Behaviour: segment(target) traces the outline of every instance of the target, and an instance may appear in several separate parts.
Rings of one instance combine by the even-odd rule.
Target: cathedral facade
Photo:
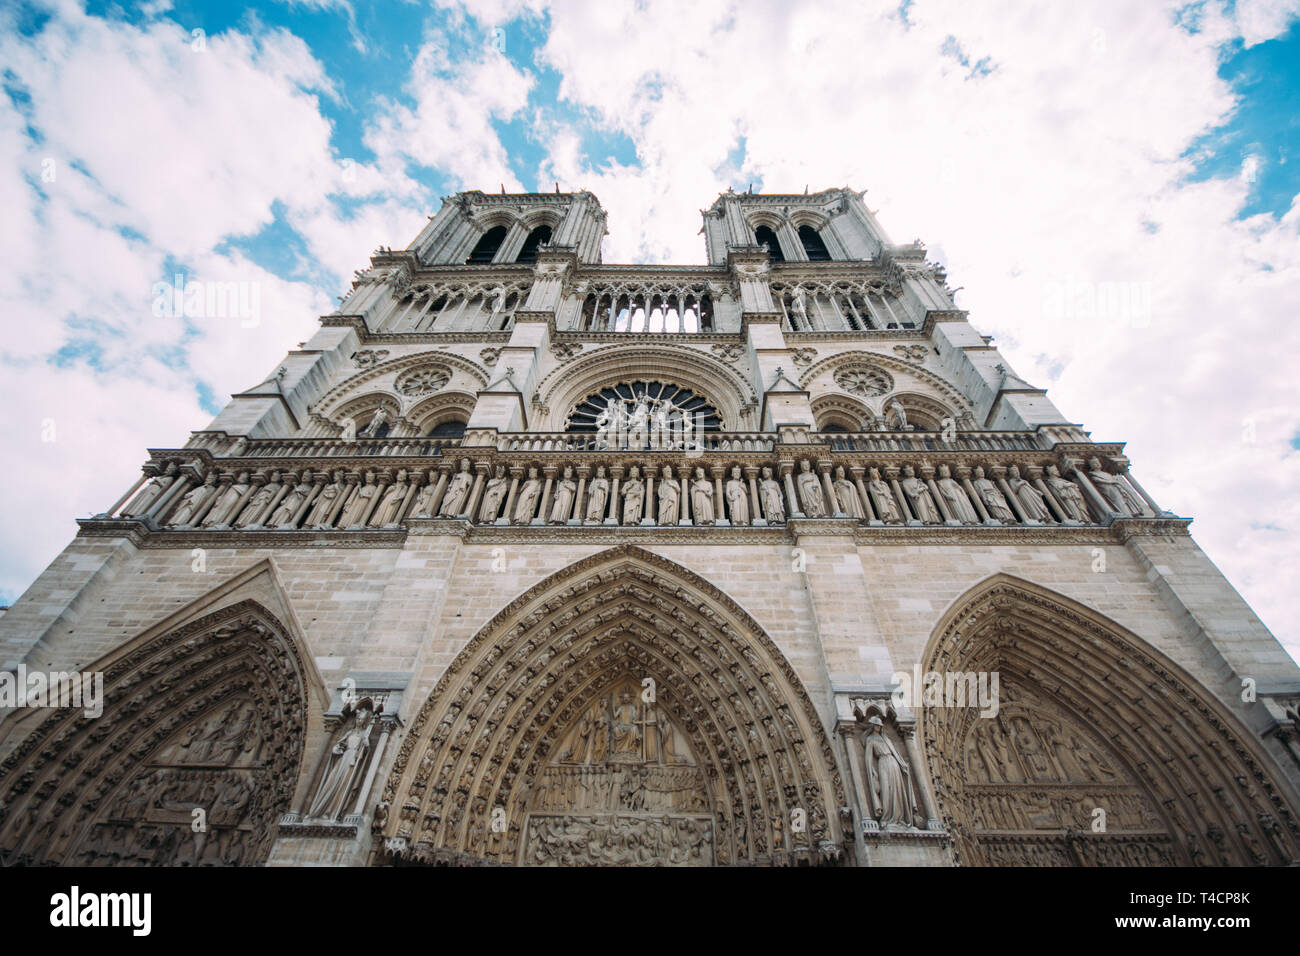
[[[1189,536],[1189,520],[1162,509],[1133,475],[1121,444],[1096,442],[1007,364],[961,309],[921,243],[893,244],[856,191],[832,188],[809,196],[725,192],[702,214],[707,266],[604,265],[605,212],[590,192],[451,196],[405,250],[380,249],[315,335],[183,444],[150,449],[138,483],[80,526],[77,536],[0,621],[0,675],[11,689],[102,683],[102,700],[10,709],[0,724],[0,863],[111,865],[1283,865],[1300,859],[1300,670]]]

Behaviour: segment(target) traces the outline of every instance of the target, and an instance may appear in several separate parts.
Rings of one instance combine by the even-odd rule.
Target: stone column
[[[760,526],[765,526],[767,523],[760,506],[760,500],[757,488],[757,477],[759,473],[759,466],[745,466],[743,472],[747,480],[751,499],[751,525]]]
[[[478,505],[490,468],[490,464],[485,462],[477,462],[474,466],[476,474],[475,480],[467,500],[466,510],[461,516],[472,522],[478,510]]]
[[[143,472],[127,492],[119,498],[111,508],[95,516],[97,518],[110,518],[115,516],[117,512],[139,489],[151,476]]]
[[[544,484],[538,513],[529,523],[536,525],[546,525],[549,519],[551,504],[551,493],[558,466],[554,464],[548,464],[543,467]]]
[[[395,518],[395,524],[400,524],[407,516],[418,493],[419,487],[426,481],[426,476],[423,470],[413,470],[410,474],[408,480],[408,491]]]
[[[821,477],[823,489],[826,499],[828,513],[834,517],[848,517],[836,494],[831,477],[831,470],[832,462],[828,460],[818,460],[817,467]]]
[[[690,466],[679,467],[680,504],[679,509],[679,526],[688,526],[692,524],[692,512],[690,498]]]
[[[200,528],[202,521],[215,505],[223,493],[233,482],[236,476],[232,473],[219,477],[212,493],[205,504],[198,509],[187,524],[188,528]]]
[[[292,489],[297,482],[298,476],[292,472],[286,475],[282,473],[281,486],[255,522],[245,530],[257,530],[263,527],[263,522],[273,515],[282,500]]]
[[[854,727],[845,727],[841,731],[848,757],[853,798],[855,802],[857,811],[856,815],[859,831],[854,837],[860,841],[864,822],[873,819],[870,814],[870,802],[863,788],[867,785],[863,765],[863,750],[858,729]]]
[[[726,509],[723,487],[723,479],[725,472],[725,466],[719,465],[713,465],[711,471],[715,488],[715,526],[727,526],[731,525]]]
[[[939,491],[934,477],[935,473],[935,466],[927,464],[921,464],[917,470],[918,476],[925,482],[931,494],[933,500],[943,519],[945,525],[961,526],[961,522],[954,518],[943,495]]]
[[[447,486],[453,465],[448,462],[439,467],[439,477],[430,500],[429,514],[434,517],[438,516],[439,508]]]
[[[305,496],[303,501],[290,519],[289,526],[296,529],[306,513],[329,479],[328,472],[316,472],[312,490]]]
[[[358,816],[362,814],[384,755],[385,750],[393,728],[393,720],[380,720],[381,736],[375,747],[365,778],[358,794],[358,799],[352,812],[352,816]]]
[[[1121,457],[1112,457],[1108,460],[1115,466],[1119,474],[1143,500],[1151,511],[1151,516],[1160,517],[1171,517],[1171,513],[1160,508],[1132,474],[1128,458]]]
[[[327,529],[332,528],[349,500],[356,493],[361,477],[357,472],[350,472],[345,475],[345,486],[339,495],[335,504],[323,523],[323,528]]]
[[[801,518],[805,516],[800,509],[800,504],[794,488],[792,476],[794,466],[793,462],[781,462],[779,466],[787,499],[787,518]]]
[[[1044,497],[1046,503],[1049,509],[1059,522],[1063,524],[1077,524],[1069,520],[1064,508],[1058,503],[1055,496],[1042,478],[1042,468],[1038,466],[1025,466],[1024,475]]]
[[[608,503],[609,508],[605,522],[606,525],[617,525],[621,523],[621,498],[619,492],[619,488],[623,470],[622,465],[613,465],[610,469],[610,499]]]
[[[991,525],[1001,525],[1000,521],[991,517],[986,508],[981,498],[974,487],[970,476],[972,472],[970,466],[962,464],[955,466],[953,470],[955,475],[965,490],[971,502],[984,524]]]
[[[915,724],[898,724],[899,734],[903,739],[911,768],[911,777],[914,782],[926,818],[925,829],[932,831],[943,829],[942,821],[939,816],[935,802],[929,787],[929,782],[924,773],[920,750],[915,738]]]
[[[1011,490],[1005,478],[1006,466],[996,465],[989,469],[990,475],[1021,523],[1028,525],[1037,525],[1042,523],[1034,519],[1030,519],[1027,515],[1018,499]]]
[[[376,477],[376,491],[357,526],[358,530],[368,528],[371,519],[385,495],[386,489],[392,480],[392,476],[386,472],[381,472]]]
[[[515,503],[520,479],[524,473],[524,467],[515,465],[509,468],[511,480],[504,511],[496,520],[497,525],[508,525],[512,523]]]
[[[882,521],[877,516],[874,505],[864,483],[865,466],[856,465],[849,468],[852,479],[864,510],[864,514],[870,525],[882,525]]]
[[[899,480],[900,468],[896,466],[886,466],[882,471],[892,490],[898,507],[906,525],[922,525],[923,523],[913,515],[910,502],[902,490]]]
[[[142,517],[155,520],[160,527],[164,522],[167,513],[175,501],[186,493],[195,480],[191,475],[182,471],[167,489],[145,513]]]
[[[643,516],[640,524],[645,525],[651,525],[655,524],[654,476],[658,468],[654,465],[646,465],[643,469],[645,476],[645,496],[643,502]]]
[[[1080,466],[1082,462],[1075,459],[1067,459],[1063,464],[1064,473],[1073,478],[1080,486],[1086,499],[1093,507],[1101,524],[1108,524],[1115,518],[1120,516],[1112,510],[1108,503],[1100,494]]]
[[[585,518],[585,488],[588,477],[591,473],[591,467],[587,465],[579,465],[576,469],[579,479],[575,497],[573,514],[568,523],[573,524],[582,524]]]

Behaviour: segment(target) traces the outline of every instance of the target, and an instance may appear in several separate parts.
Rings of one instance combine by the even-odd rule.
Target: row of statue
[[[1122,476],[1106,472],[1095,457],[1086,471],[1076,468],[1070,481],[1052,464],[1031,480],[1015,465],[992,468],[992,477],[982,468],[940,466],[895,468],[853,467],[851,479],[843,465],[820,464],[820,474],[806,458],[776,479],[773,466],[713,468],[710,478],[701,465],[675,473],[673,466],[629,467],[625,475],[601,465],[575,479],[575,465],[558,466],[544,479],[538,467],[506,469],[504,464],[472,470],[469,459],[462,459],[456,471],[399,471],[390,483],[388,474],[274,470],[269,476],[209,471],[202,483],[190,488],[166,515],[167,493],[179,478],[174,463],[152,479],[122,511],[123,516],[150,516],[167,528],[224,530],[397,528],[404,519],[457,518],[497,524],[727,525],[740,526],[783,524],[788,518],[849,518],[876,524],[937,525],[1091,523],[1093,512],[1124,517],[1154,514]],[[1092,492],[1092,513],[1085,492]]]

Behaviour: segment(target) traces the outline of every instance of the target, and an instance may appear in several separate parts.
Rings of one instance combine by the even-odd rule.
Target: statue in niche
[[[761,472],[762,479],[759,488],[764,517],[769,524],[781,523],[785,521],[785,509],[780,484],[773,477],[772,468],[764,466]]]
[[[636,525],[642,519],[645,489],[644,483],[639,476],[639,470],[637,466],[631,466],[627,479],[623,482],[620,494],[623,498],[622,519],[622,525]]]
[[[624,690],[613,710],[613,742],[612,753],[634,755],[638,757],[642,756],[642,733],[637,704],[630,691]]]
[[[1113,510],[1121,516],[1142,516],[1145,510],[1142,503],[1121,477],[1110,474],[1103,470],[1099,459],[1094,457],[1088,460],[1088,475],[1097,489]]]
[[[437,485],[435,477],[436,472],[431,469],[428,474],[426,480],[417,495],[409,516],[415,519],[427,519],[433,517],[433,511],[432,502],[437,489]]]
[[[278,492],[280,484],[280,473],[277,469],[272,474],[269,481],[254,493],[234,524],[234,528],[241,530],[261,523],[257,520],[261,514]]]
[[[731,469],[730,477],[726,483],[724,491],[731,524],[737,526],[746,526],[750,524],[749,507],[749,501],[740,466],[735,466]]]
[[[459,469],[450,481],[437,516],[444,518],[453,518],[459,516],[465,509],[467,500],[473,481],[469,459],[461,459]]]
[[[588,497],[586,506],[585,521],[589,523],[599,523],[603,521],[610,490],[609,482],[605,475],[605,466],[598,466],[595,475],[588,488]]]
[[[836,467],[833,487],[837,497],[840,511],[846,515],[855,519],[861,519],[865,517],[862,506],[853,483],[846,476],[845,468],[841,465]]]
[[[324,485],[303,522],[303,528],[321,528],[325,527],[339,496],[345,487],[342,472],[336,470],[331,477],[331,481]]]
[[[802,508],[804,515],[810,518],[823,517],[826,512],[819,476],[811,469],[811,462],[807,459],[803,459],[800,463],[800,471],[796,483]]]
[[[983,467],[977,466],[974,471],[974,477],[972,483],[984,504],[991,518],[1006,523],[1016,523],[1016,517],[1010,508],[1004,496],[992,481],[986,478]]]
[[[869,472],[870,478],[868,485],[869,494],[882,522],[889,524],[902,524],[902,517],[889,485],[882,479],[878,468],[872,467]]]
[[[1074,482],[1062,477],[1054,464],[1046,467],[1046,482],[1054,493],[1065,512],[1068,519],[1082,523],[1086,523],[1090,521],[1089,513],[1083,496],[1078,486]]]
[[[375,483],[375,475],[374,471],[367,471],[364,477],[364,483],[359,486],[346,506],[338,523],[339,529],[345,529],[357,526],[363,520],[371,502],[379,490]]]
[[[812,329],[807,310],[806,294],[801,286],[796,286],[792,294],[791,307],[791,312],[800,319],[795,325],[796,331],[804,331]]]
[[[691,501],[693,522],[697,525],[711,525],[715,522],[714,505],[714,496],[715,490],[713,484],[706,476],[703,468],[697,467],[694,472],[695,476],[691,484]]]
[[[868,730],[864,744],[865,756],[866,793],[869,805],[869,811],[881,826],[893,825],[914,826],[910,772],[908,766],[884,732],[883,722],[879,716],[874,715],[867,719]]]
[[[1044,495],[1027,480],[1021,477],[1018,467],[1013,464],[1008,469],[1008,486],[1020,504],[1027,518],[1043,522],[1051,522],[1052,518],[1046,506]]]
[[[384,494],[370,522],[371,527],[383,527],[389,525],[396,525],[399,513],[404,503],[408,489],[406,469],[400,469],[393,484]]]
[[[905,408],[897,399],[892,399],[887,407],[887,411],[886,420],[889,421],[892,415],[892,424],[894,424],[895,430],[902,431],[909,431],[914,430],[914,426],[909,424]]]
[[[126,507],[120,512],[125,516],[138,516],[146,512],[149,508],[174,482],[178,473],[177,462],[171,461],[166,465],[162,474],[154,476]]]
[[[201,527],[207,528],[228,523],[236,506],[242,497],[248,490],[250,486],[250,472],[244,471],[239,473],[234,482],[221,493],[217,501],[202,522]]]
[[[942,519],[934,501],[926,484],[923,480],[916,477],[914,469],[909,465],[904,467],[902,471],[903,477],[900,485],[911,503],[915,515],[923,524],[936,524],[941,523]]]
[[[362,430],[357,433],[357,438],[367,438],[376,437],[381,429],[389,423],[389,414],[384,406],[380,405],[376,410],[369,422]]]
[[[185,495],[169,521],[169,527],[178,527],[188,524],[194,515],[208,500],[215,493],[216,471],[211,471],[206,477],[203,483],[191,490]]]
[[[658,486],[658,524],[663,525],[677,525],[680,518],[680,508],[681,490],[678,480],[673,477],[671,466],[665,465],[663,469],[663,474]]]
[[[939,466],[937,485],[940,493],[948,503],[948,509],[955,519],[965,524],[978,524],[980,520],[965,491],[957,481],[952,478],[949,467],[945,464]]]
[[[304,470],[299,478],[290,473],[285,483],[293,486],[281,501],[266,523],[270,527],[288,528],[301,505],[305,502],[312,489],[310,481],[310,471]]]
[[[526,481],[520,486],[513,516],[513,524],[528,524],[532,519],[537,509],[538,499],[541,489],[541,485],[536,466],[528,469]]]
[[[591,752],[593,737],[597,727],[600,709],[599,703],[583,715],[579,721],[570,747],[559,757],[560,761],[581,764],[587,763]]]
[[[576,483],[573,477],[573,470],[572,466],[565,466],[561,479],[555,483],[555,493],[553,505],[550,516],[550,524],[562,524],[568,521],[570,515],[573,511],[574,501],[576,493]]]
[[[489,324],[490,328],[496,328],[496,318],[504,309],[507,296],[506,290],[503,286],[499,285],[492,289],[490,304],[491,313]]]
[[[373,726],[374,710],[370,700],[364,700],[349,717],[330,752],[328,762],[315,794],[308,806],[307,817],[318,819],[338,819],[348,811],[346,802],[364,774]]]
[[[489,523],[495,521],[500,511],[501,505],[508,492],[508,482],[505,465],[497,465],[493,476],[487,481],[483,501],[480,508],[479,517],[480,522]]]

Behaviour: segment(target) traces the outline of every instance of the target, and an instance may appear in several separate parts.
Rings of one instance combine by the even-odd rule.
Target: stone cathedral
[[[724,192],[702,215],[708,265],[608,265],[600,258],[607,217],[592,193],[454,195],[404,250],[379,249],[317,333],[186,440],[149,450],[139,481],[95,515],[0,621],[0,676],[13,688],[47,682],[48,706],[10,708],[0,724],[0,863],[7,865],[1044,866],[1285,865],[1300,859],[1300,670],[1189,536],[1190,519],[1163,510],[1132,473],[1122,444],[1097,442],[1014,370],[960,308],[922,243],[894,244],[853,189],[797,195]],[[92,710],[54,692],[102,678],[102,701]]]

